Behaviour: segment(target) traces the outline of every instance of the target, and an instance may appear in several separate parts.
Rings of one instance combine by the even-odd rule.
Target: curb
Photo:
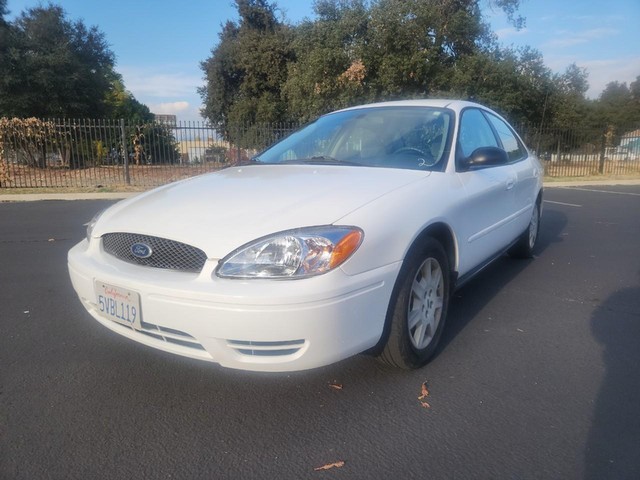
[[[5,202],[24,202],[50,200],[63,200],[67,201],[72,200],[116,200],[128,198],[143,192],[124,192],[102,193],[95,192],[97,193],[54,193],[22,194],[0,194],[0,203]]]
[[[10,194],[0,194],[0,203],[13,202],[24,202],[37,201],[60,200],[68,201],[75,200],[118,200],[128,198],[144,192],[121,192],[97,193],[64,193]],[[544,184],[544,189],[557,188],[564,188],[594,186],[612,186],[635,185],[640,185],[640,179],[629,180],[627,179],[619,180],[598,180],[578,181],[556,182],[548,182]]]
[[[555,188],[553,187],[561,188],[595,186],[613,186],[636,185],[640,185],[640,179],[622,179],[618,180],[586,180],[582,181],[550,182],[544,182],[544,188]]]

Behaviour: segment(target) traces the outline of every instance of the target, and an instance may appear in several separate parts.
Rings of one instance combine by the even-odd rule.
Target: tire
[[[390,325],[387,341],[378,359],[385,364],[402,369],[414,369],[425,365],[434,354],[444,328],[448,307],[451,274],[447,255],[441,244],[429,237],[419,248],[412,249],[405,259],[396,283],[387,314]]]
[[[516,258],[524,258],[522,259],[532,258],[539,233],[540,221],[540,211],[539,203],[535,202],[530,222],[528,227],[519,238],[512,248],[510,248],[508,252],[511,257]]]

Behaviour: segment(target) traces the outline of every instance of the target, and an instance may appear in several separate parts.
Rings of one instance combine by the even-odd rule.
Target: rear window
[[[486,115],[497,132],[503,146],[503,148],[508,154],[510,161],[516,161],[526,157],[526,150],[509,126],[503,121],[494,115],[487,113]]]

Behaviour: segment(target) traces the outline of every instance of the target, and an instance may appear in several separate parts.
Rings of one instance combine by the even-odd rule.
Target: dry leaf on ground
[[[332,468],[340,468],[344,466],[345,462],[343,461],[340,461],[336,462],[324,465],[323,466],[314,468],[314,471],[328,470]]]
[[[418,398],[419,400],[423,400],[425,398],[429,396],[429,392],[427,388],[427,381],[423,382],[421,389],[421,394]]]

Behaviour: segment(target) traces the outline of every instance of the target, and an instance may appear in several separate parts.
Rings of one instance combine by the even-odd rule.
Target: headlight
[[[351,256],[361,244],[364,234],[359,228],[342,226],[323,226],[306,228],[278,233],[257,240],[239,248],[220,261],[216,274],[223,278],[265,278],[276,279],[301,278],[323,274],[339,266]]]
[[[89,242],[95,225],[100,217],[104,211],[105,210],[101,210],[93,216],[93,217],[88,223],[84,224],[86,227],[86,237]]]

